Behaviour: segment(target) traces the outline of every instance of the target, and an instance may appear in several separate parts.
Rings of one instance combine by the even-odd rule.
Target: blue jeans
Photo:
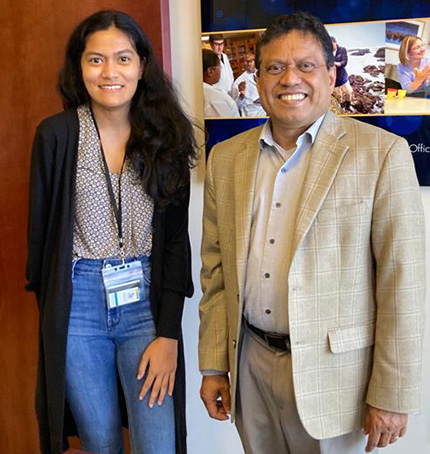
[[[147,257],[139,258],[143,265],[145,286],[145,300],[114,308],[108,310],[101,271],[104,264],[109,263],[116,266],[121,261],[117,259],[95,260],[81,259],[73,263],[72,272],[73,292],[69,325],[66,362],[66,397],[76,423],[81,441],[84,449],[96,454],[120,454],[124,453],[122,434],[121,415],[118,396],[118,375],[125,396],[130,430],[130,439],[133,454],[175,454],[175,431],[173,399],[167,395],[161,407],[156,404],[152,409],[148,406],[149,392],[143,401],[139,401],[138,396],[144,380],[138,381],[136,377],[141,356],[149,344],[155,337],[155,328],[149,301],[150,269],[150,261]]]

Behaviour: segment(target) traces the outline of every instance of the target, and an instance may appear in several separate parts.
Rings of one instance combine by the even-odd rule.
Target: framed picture
[[[404,21],[386,22],[385,34],[386,46],[397,51],[400,47],[401,42],[405,36],[410,35],[421,37],[422,32],[424,25],[424,21],[418,20],[402,20]]]

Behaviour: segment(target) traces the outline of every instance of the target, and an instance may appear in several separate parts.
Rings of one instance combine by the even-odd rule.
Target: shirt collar
[[[296,146],[300,146],[304,140],[310,140],[310,144],[313,145],[317,135],[320,127],[325,117],[326,113],[324,113],[305,131],[299,136],[296,142]],[[262,150],[266,146],[274,147],[278,149],[282,147],[274,141],[271,129],[271,122],[270,117],[264,125],[262,130],[258,141],[260,150]]]

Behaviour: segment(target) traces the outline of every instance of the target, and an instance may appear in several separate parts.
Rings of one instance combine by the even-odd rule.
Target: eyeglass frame
[[[416,50],[426,48],[426,46],[425,42],[421,41],[421,44],[415,44],[418,42],[414,42],[416,43],[410,48],[409,52],[413,50]]]
[[[329,66],[325,63],[318,65],[313,64],[315,63],[309,62],[298,63],[301,65],[310,63],[313,66],[308,71],[304,71],[299,68],[299,66],[295,64],[291,65],[282,64],[282,63],[271,64],[264,68],[262,66],[259,70],[259,72],[262,71],[274,77],[283,75],[288,67],[292,69],[296,75],[306,77],[311,75],[316,69],[324,66],[329,69]],[[267,69],[274,66],[278,66],[281,68],[279,72],[272,73]]]

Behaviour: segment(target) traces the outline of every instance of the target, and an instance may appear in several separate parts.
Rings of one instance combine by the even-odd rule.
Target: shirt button
[[[267,314],[271,314],[271,310],[270,309],[266,309],[265,312]]]
[[[284,175],[287,171],[287,169],[283,168],[281,170],[282,175],[283,173]]]
[[[275,238],[274,240],[273,238],[269,240],[270,244],[274,244],[275,242]]]
[[[264,277],[268,279],[269,277],[270,279],[270,273],[266,273],[265,272]]]
[[[277,208],[281,207],[281,203],[277,202],[276,201],[275,205]]]

